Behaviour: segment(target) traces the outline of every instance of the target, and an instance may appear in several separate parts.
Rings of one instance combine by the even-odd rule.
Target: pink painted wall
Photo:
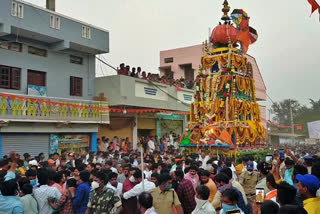
[[[174,78],[176,79],[180,79],[180,78],[185,76],[184,71],[179,65],[190,64],[192,64],[192,68],[195,70],[194,73],[195,78],[198,72],[199,65],[201,64],[201,57],[203,56],[202,45],[194,45],[196,46],[191,46],[187,47],[174,49],[170,50],[160,51],[160,76],[164,75],[164,69],[170,67],[171,67],[171,71],[175,72],[174,73]],[[169,57],[173,57],[174,59],[173,63],[165,63],[164,59],[167,58],[171,58]]]
[[[259,108],[260,106],[260,110],[261,118],[266,119],[268,119],[266,117],[267,115],[266,110],[267,112],[266,107],[267,106],[260,105]],[[262,120],[261,123],[265,128],[267,128],[267,124],[266,121]]]
[[[187,47],[168,50],[160,51],[160,76],[165,75],[164,70],[169,67],[174,73],[174,79],[178,79],[185,76],[184,71],[179,65],[188,64],[192,64],[192,68],[194,69],[194,76],[196,77],[198,70],[199,66],[201,63],[201,58],[204,54],[202,48],[203,50],[203,45],[196,45]],[[256,61],[254,57],[247,55],[247,57],[253,68],[257,100],[264,101],[266,100],[266,87],[264,83],[263,79]],[[165,63],[165,58],[169,58],[173,56],[173,63]]]
[[[266,87],[263,79],[259,68],[255,59],[255,58],[249,55],[246,55],[246,56],[248,60],[252,65],[253,71],[253,77],[255,81],[256,94],[256,98],[259,100],[261,100],[265,101],[267,98]]]

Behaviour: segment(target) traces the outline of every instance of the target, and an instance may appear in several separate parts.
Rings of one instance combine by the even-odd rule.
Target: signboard
[[[320,139],[320,120],[317,121],[309,122],[308,125],[309,138]]]
[[[50,148],[49,153],[52,154],[57,153],[55,152],[61,153],[61,150],[65,150],[68,152],[75,152],[79,153],[80,151],[84,151],[86,150],[84,149],[89,147],[90,139],[90,135],[76,134],[51,134],[50,137]]]
[[[28,85],[28,95],[39,96],[46,97],[47,95],[47,89],[46,87],[33,85]]]

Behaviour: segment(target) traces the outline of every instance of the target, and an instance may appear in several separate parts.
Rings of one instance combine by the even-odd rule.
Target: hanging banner
[[[308,125],[309,138],[320,139],[320,120],[312,122],[307,123],[309,124]]]
[[[32,85],[28,85],[28,95],[37,96],[46,97],[47,95],[47,87]]]

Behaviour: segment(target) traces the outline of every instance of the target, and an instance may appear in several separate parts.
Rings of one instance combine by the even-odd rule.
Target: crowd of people
[[[181,77],[180,79],[175,79],[172,77],[164,75],[161,78],[159,74],[146,73],[148,72],[144,71],[143,70],[142,72],[141,67],[137,67],[137,69],[134,67],[130,69],[130,65],[126,65],[123,63],[121,63],[120,66],[117,71],[119,75],[131,76],[131,77],[143,79],[165,84],[179,88],[184,88],[193,89],[194,85],[194,81],[192,80],[187,80]]]
[[[119,140],[116,136],[112,141],[104,137],[98,141],[99,152],[78,153],[68,153],[64,151],[50,155],[47,159],[42,152],[36,157],[32,157],[27,153],[20,155],[12,152],[0,160],[0,213],[7,214],[25,213],[30,214],[36,213],[45,214],[51,213],[74,214],[98,214],[102,213],[145,214],[209,214],[213,213],[227,214],[231,213],[258,214],[274,214],[301,213],[318,214],[320,210],[319,184],[320,174],[320,154],[312,155],[302,151],[292,151],[285,149],[285,159],[277,151],[272,154],[272,161],[256,160],[251,156],[247,156],[240,160],[220,155],[209,156],[205,151],[200,151],[196,154],[181,155],[172,143],[179,137],[171,132],[159,140],[168,146],[156,146],[155,137],[150,137],[143,139],[145,146],[143,153],[133,149],[128,139]]]

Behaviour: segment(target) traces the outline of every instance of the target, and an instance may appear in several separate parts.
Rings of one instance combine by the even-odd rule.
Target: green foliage
[[[236,163],[239,164],[241,159],[245,158],[243,157],[247,157],[249,156],[253,157],[254,160],[258,163],[264,160],[266,155],[270,154],[268,150],[264,150],[262,151],[254,151],[242,152],[238,153],[236,159]]]
[[[272,106],[271,111],[273,115],[274,115],[273,120],[282,125],[284,125],[291,126],[290,109],[290,104],[292,109],[293,117],[294,124],[298,124],[302,126],[302,130],[297,130],[296,128],[298,127],[295,127],[295,133],[304,135],[308,138],[308,132],[307,123],[313,121],[320,120],[320,99],[317,101],[310,99],[310,107],[306,106],[302,106],[297,100],[293,100],[287,99],[278,103],[274,103]],[[271,129],[274,133],[274,131],[285,132],[291,132],[291,129],[277,128],[273,126],[272,125]]]

